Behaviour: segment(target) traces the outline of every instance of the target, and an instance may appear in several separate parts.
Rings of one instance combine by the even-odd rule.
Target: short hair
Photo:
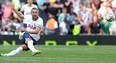
[[[32,8],[31,13],[32,11],[33,10],[38,10],[39,12],[38,8],[34,8],[36,7]]]

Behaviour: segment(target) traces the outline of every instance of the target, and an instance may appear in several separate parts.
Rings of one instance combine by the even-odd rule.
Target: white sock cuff
[[[15,50],[13,50],[17,53],[18,53],[24,50],[23,49],[22,47],[19,47]]]
[[[33,40],[29,40],[31,41],[28,41],[28,45],[31,44],[33,44]]]

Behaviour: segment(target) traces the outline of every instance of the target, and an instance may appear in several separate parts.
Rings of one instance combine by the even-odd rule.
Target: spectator
[[[45,0],[47,1],[42,5],[42,9],[45,13],[45,14],[47,17],[48,20],[48,16],[50,5],[50,4],[49,0]]]
[[[49,18],[51,18],[47,21],[46,26],[47,31],[47,35],[55,35],[57,32],[56,31],[58,27],[58,23],[57,22],[54,18],[54,16],[50,15]]]
[[[65,8],[66,7],[67,8],[67,12],[70,13],[71,11],[70,11],[71,7],[74,8],[72,7],[72,3],[71,0],[61,0],[61,1],[66,1],[63,3]],[[73,10],[75,10],[73,9]]]
[[[21,9],[21,12],[24,12],[24,15],[30,15],[31,13],[31,9],[35,7],[36,9],[37,7],[37,6],[33,4],[33,0],[27,0],[28,3],[24,5]]]
[[[67,10],[64,6],[64,8],[62,8],[62,13],[59,14],[58,19],[59,24],[60,22],[64,22],[66,18],[67,19],[69,20],[69,13],[68,15]]]
[[[67,24],[64,22],[60,22],[59,26],[60,30],[60,35],[67,35],[68,33]]]
[[[90,22],[89,23],[88,34],[96,34],[94,35],[101,34],[102,33],[100,23],[97,18],[97,16],[94,16],[92,21]]]
[[[6,19],[6,23],[2,25],[2,34],[5,35],[13,35],[13,32],[15,32],[15,26],[13,26],[13,24],[11,20],[10,19]]]
[[[72,0],[72,4],[74,9],[74,11],[77,15],[79,11],[79,9],[80,6],[79,5],[81,1],[79,0]]]
[[[113,34],[111,26],[111,23],[107,21],[107,18],[105,17],[104,16],[103,21],[100,22],[100,25],[102,29],[102,34],[108,35],[112,35]]]
[[[86,6],[83,6],[82,10],[80,12],[82,16],[82,20],[83,20],[85,25],[87,25],[89,20],[89,11],[88,11]]]
[[[74,12],[72,15],[72,24],[78,25],[79,23],[77,16],[76,12],[75,14]]]
[[[54,6],[54,3],[50,3],[50,7],[48,9],[48,16],[49,14],[54,16],[56,20],[57,10]]]
[[[62,2],[60,1],[62,0],[56,0],[54,4],[54,8],[56,9],[56,19],[60,13],[61,13],[62,9],[64,6]]]
[[[21,24],[22,23],[18,22],[18,18],[15,18],[13,21],[13,26],[17,27],[16,28],[16,32],[17,31],[21,28]]]
[[[116,35],[116,20],[113,21],[111,26],[113,35]]]
[[[58,33],[56,31],[56,30],[60,31],[60,35],[66,35],[68,34],[68,30],[72,27],[69,26],[72,24],[78,26],[78,27],[80,30],[79,34],[80,33],[84,34],[86,33],[93,34],[101,33],[101,31],[104,31],[104,34],[112,34],[111,31],[113,31],[115,26],[114,27],[115,22],[114,17],[116,8],[115,4],[115,0],[112,1],[112,7],[111,5],[111,1],[109,0],[33,0],[33,3],[39,6],[40,15],[43,19],[44,17],[44,24],[46,24],[46,28],[49,28],[47,23],[50,22],[55,21],[56,24],[57,22],[57,25],[55,25],[56,29],[54,34]],[[2,32],[5,32],[7,34],[6,32],[10,32],[14,31],[12,29],[13,27],[16,33],[18,31],[21,32],[22,22],[18,22],[17,18],[18,18],[15,14],[12,16],[12,9],[10,5],[11,5],[10,3],[6,2],[6,0],[3,1],[7,4],[5,4],[3,3],[0,10],[0,16],[2,16],[2,25],[1,23]],[[14,5],[23,11],[22,12],[26,9],[26,10],[28,9],[24,8],[26,1],[27,0],[13,0],[11,1],[16,4]],[[109,21],[114,21],[113,24],[108,22]],[[108,28],[104,26],[104,25],[108,24]],[[28,14],[30,11],[28,10],[26,14]],[[54,18],[52,17],[51,19],[51,15],[55,17]],[[10,19],[13,17],[14,15],[14,19]],[[59,25],[59,30],[58,28],[58,23]],[[106,17],[106,22],[105,20]],[[21,21],[20,18],[19,20]],[[96,26],[99,25],[101,26]],[[16,31],[15,29],[16,26]],[[29,1],[28,2],[28,4],[30,0]],[[1,12],[3,11],[3,13]],[[107,32],[106,30],[107,28]],[[1,10],[2,8],[2,11]],[[25,12],[24,13],[25,15]]]
[[[68,34],[70,34],[74,36],[76,36],[80,33],[80,29],[78,25],[71,24],[70,27]]]
[[[98,10],[100,7],[101,1],[99,0],[93,0],[92,5],[93,6]]]
[[[4,24],[6,19],[10,17],[12,14],[12,10],[11,3],[7,1],[5,5],[3,5],[2,12],[3,10],[2,22]]]
[[[108,20],[112,18],[114,18],[114,13],[113,13],[113,10],[110,7],[108,7],[108,2],[103,2],[103,4],[101,4],[101,8],[98,10],[98,17],[99,19],[103,19],[105,15],[107,20],[108,19]],[[103,10],[105,10],[103,11]],[[106,11],[104,12],[104,11]]]
[[[84,24],[84,33],[88,33],[87,29],[88,31],[88,25],[90,18],[89,11],[88,11],[86,6],[82,6],[82,11],[81,9],[80,13],[82,16],[82,18],[81,18]]]

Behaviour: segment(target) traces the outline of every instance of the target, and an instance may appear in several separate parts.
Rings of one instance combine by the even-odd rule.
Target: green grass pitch
[[[92,47],[86,46],[61,46],[62,45],[56,46],[48,46],[40,45],[36,45],[36,48],[41,50],[43,52],[39,55],[33,56],[31,55],[31,51],[27,51],[26,53],[26,51],[22,52],[16,56],[12,57],[0,57],[0,63],[116,63],[116,46],[96,46]],[[14,49],[15,49],[20,45],[14,46],[4,46],[0,45],[0,53],[5,53],[9,52]]]

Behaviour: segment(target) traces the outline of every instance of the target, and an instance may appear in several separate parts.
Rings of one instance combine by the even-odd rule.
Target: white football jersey
[[[32,21],[32,16],[30,15],[25,15],[24,17],[25,21],[26,19],[25,24],[27,24],[27,28],[25,29],[33,31],[33,29],[35,29],[37,27],[41,28],[42,30],[43,26],[43,19],[42,18],[38,16],[38,20],[34,21],[33,19]],[[37,42],[40,38],[40,32],[42,31],[38,32],[38,34],[30,34],[32,38],[36,40]]]
[[[33,3],[31,7],[28,6],[28,4],[24,4],[26,5],[22,6],[21,11],[24,11],[24,15],[31,15],[31,12],[32,8],[36,8],[38,7],[34,4]]]

